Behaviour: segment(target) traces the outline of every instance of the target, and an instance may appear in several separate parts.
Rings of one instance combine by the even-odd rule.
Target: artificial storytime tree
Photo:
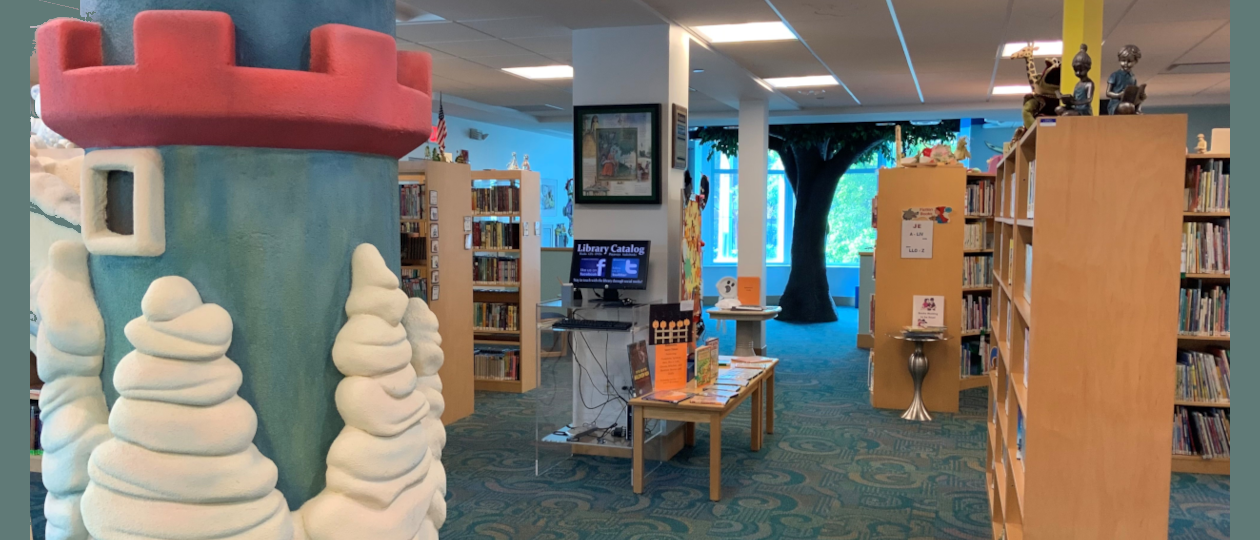
[[[876,152],[891,160],[893,156],[894,123],[838,123],[831,124],[770,125],[769,149],[778,153],[784,165],[787,180],[796,198],[789,279],[779,302],[782,311],[777,320],[789,322],[829,322],[837,320],[828,286],[826,271],[827,218],[840,179],[851,166]],[[904,148],[912,149],[928,142],[953,139],[960,124],[955,120],[924,126],[901,123]],[[718,126],[698,128],[691,137],[713,145],[714,149],[728,155],[736,155],[738,147],[738,130]]]

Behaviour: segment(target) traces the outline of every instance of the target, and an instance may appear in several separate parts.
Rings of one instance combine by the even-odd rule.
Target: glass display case
[[[589,300],[561,301],[557,299],[537,304],[539,379],[536,389],[530,392],[536,406],[536,474],[543,475],[551,468],[575,455],[588,455],[630,458],[633,445],[631,438],[633,421],[628,401],[636,395],[631,366],[631,347],[639,341],[647,359],[647,370],[651,373],[653,356],[648,345],[648,304],[627,305]],[[648,434],[644,441],[646,471],[654,469],[662,453],[660,436],[669,427],[665,421],[653,420],[646,426]],[[592,323],[606,328],[577,328],[593,321],[601,321],[621,324]]]

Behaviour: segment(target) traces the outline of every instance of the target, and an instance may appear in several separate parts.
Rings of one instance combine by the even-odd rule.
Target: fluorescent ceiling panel
[[[796,36],[788,27],[781,22],[764,22],[758,23],[734,24],[699,26],[693,28],[703,35],[710,43],[727,43],[769,41],[795,40]]]
[[[828,75],[823,75],[819,76],[788,77],[764,79],[773,87],[780,88],[810,87],[817,86],[831,86],[839,84],[835,77]]]
[[[992,95],[1019,95],[1031,93],[1030,85],[1024,84],[1022,85],[1013,85],[995,86],[992,91]]]
[[[573,70],[572,66],[566,65],[552,65],[548,66],[521,67],[505,68],[502,70],[524,78],[537,80],[548,79],[560,79],[573,78]]]
[[[1062,56],[1063,50],[1063,45],[1062,41],[1034,41],[1033,44],[1036,48],[1034,52],[1034,57],[1057,57]],[[1028,42],[1011,42],[1004,45],[1002,51],[1002,57],[1008,58],[1016,52],[1028,45]]]

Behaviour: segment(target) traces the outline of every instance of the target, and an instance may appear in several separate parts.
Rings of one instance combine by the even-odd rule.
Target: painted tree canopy
[[[826,277],[828,228],[832,220],[835,226],[856,223],[853,204],[833,216],[832,204],[842,177],[855,163],[874,160],[878,155],[890,160],[894,158],[894,123],[856,123],[771,125],[769,146],[782,160],[788,183],[796,197],[791,253],[791,268],[788,281],[779,303],[783,311],[777,319],[788,322],[828,322],[837,320]],[[903,145],[909,152],[929,142],[953,139],[959,128],[959,121],[953,120],[930,125],[913,125],[907,122],[896,122],[901,126]],[[739,131],[716,125],[697,129],[691,137],[711,145],[711,149],[730,155],[737,155]],[[840,191],[847,198],[861,199],[862,205],[856,207],[869,210],[870,178],[858,185],[843,186]],[[853,245],[832,250],[846,252],[864,247]],[[845,257],[845,253],[837,252],[833,256]]]

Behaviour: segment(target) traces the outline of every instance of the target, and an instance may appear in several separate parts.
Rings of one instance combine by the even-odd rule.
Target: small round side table
[[[901,415],[902,419],[913,421],[931,421],[932,419],[922,401],[922,384],[929,370],[929,361],[923,351],[923,343],[944,341],[948,338],[944,336],[911,336],[888,334],[891,338],[899,340],[913,342],[915,346],[914,352],[910,356],[908,362],[908,369],[914,383],[914,392],[913,399],[908,409]]]

